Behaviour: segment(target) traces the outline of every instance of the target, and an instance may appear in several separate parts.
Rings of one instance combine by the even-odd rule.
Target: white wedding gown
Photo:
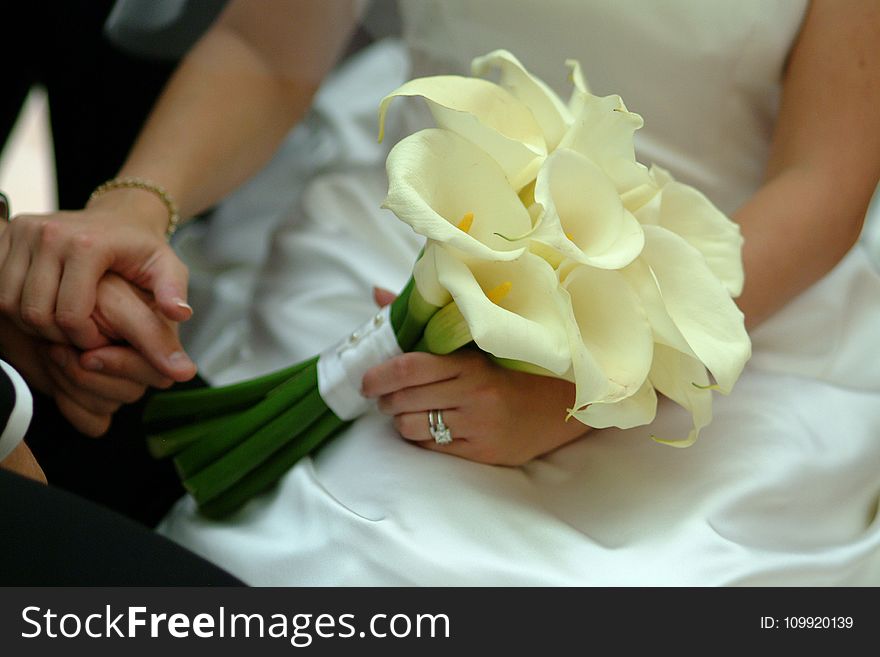
[[[754,332],[754,356],[730,397],[717,397],[713,421],[693,447],[679,451],[650,441],[649,434],[686,436],[691,418],[672,404],[661,404],[653,427],[597,431],[521,468],[491,467],[419,449],[397,436],[388,418],[371,411],[319,453],[300,462],[273,488],[223,523],[202,519],[190,498],[183,498],[161,524],[162,532],[256,585],[880,585],[880,279],[860,244],[831,273]],[[202,321],[188,337],[205,375],[217,384],[249,377],[315,354],[373,314],[371,286],[401,287],[409,273],[421,240],[391,214],[377,209],[385,193],[384,150],[374,144],[377,100],[408,77],[403,48],[383,42],[347,65],[323,91],[309,126],[291,139],[299,154],[278,162],[225,207],[207,232],[186,234],[179,244],[194,266],[195,302]],[[403,3],[404,33],[415,74],[467,72],[470,58],[504,46],[563,95],[568,93],[566,58],[579,58],[594,94],[620,93],[630,109],[643,115],[646,126],[636,135],[640,161],[664,166],[732,213],[759,186],[777,101],[781,67],[806,11],[806,0],[741,0],[737,2],[564,0],[447,0]],[[419,102],[399,101],[399,122],[411,126]],[[274,227],[268,253],[261,252],[254,223]],[[322,169],[308,184],[283,179],[308,169]],[[296,198],[295,206],[281,214],[279,206]]]

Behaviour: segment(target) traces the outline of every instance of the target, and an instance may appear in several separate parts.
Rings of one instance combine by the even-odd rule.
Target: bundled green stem
[[[174,456],[175,465],[186,489],[193,495],[203,514],[218,518],[233,512],[255,495],[269,488],[300,459],[337,434],[350,423],[334,415],[320,396],[317,383],[317,357],[254,379],[226,386],[157,394],[147,407],[143,418],[149,429],[148,445],[155,458]],[[401,350],[410,351],[421,338],[425,325],[437,310],[423,299],[411,279],[390,307],[391,324]]]
[[[144,411],[143,420],[147,425],[159,425],[196,419],[221,412],[228,413],[255,403],[270,391],[313,363],[317,360],[310,359],[294,365],[260,377],[221,387],[205,387],[160,394],[153,398]]]

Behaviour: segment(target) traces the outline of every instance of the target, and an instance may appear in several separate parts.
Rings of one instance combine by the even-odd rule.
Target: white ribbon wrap
[[[367,370],[393,357],[403,353],[398,344],[390,320],[390,306],[387,306],[343,341],[321,353],[317,363],[317,376],[320,395],[331,411],[343,420],[353,420],[369,409],[370,402],[361,395],[362,379]]]

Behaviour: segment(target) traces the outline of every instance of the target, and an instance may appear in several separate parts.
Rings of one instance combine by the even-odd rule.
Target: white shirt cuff
[[[15,398],[13,407],[5,426],[0,435],[0,461],[4,460],[18,445],[23,438],[29,426],[33,410],[33,402],[30,390],[18,372],[4,361],[0,360],[0,366],[11,382],[15,391]]]

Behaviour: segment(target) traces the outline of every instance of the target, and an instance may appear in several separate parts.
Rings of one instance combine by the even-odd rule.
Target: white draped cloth
[[[257,585],[880,585],[880,349],[880,278],[861,243],[827,276],[753,332],[754,355],[731,396],[717,397],[713,421],[693,447],[681,450],[658,445],[648,435],[685,436],[691,419],[676,406],[662,402],[652,427],[600,430],[520,468],[486,466],[417,448],[397,436],[389,419],[372,409],[318,453],[299,462],[276,486],[224,522],[200,518],[192,499],[182,498],[161,524],[161,532]],[[777,105],[782,64],[804,17],[806,0],[743,0],[725,3],[684,0],[609,2],[605,0],[416,0],[402,3],[406,47],[385,41],[347,64],[323,90],[313,115],[270,169],[229,202],[209,229],[183,235],[178,245],[193,266],[197,318],[187,339],[207,378],[218,384],[250,377],[318,353],[375,313],[370,294],[373,284],[397,289],[406,281],[421,241],[407,226],[378,207],[386,190],[383,150],[374,143],[377,100],[410,75],[434,73],[467,73],[471,57],[505,47],[562,94],[567,94],[565,59],[579,58],[594,94],[618,93],[646,122],[637,139],[639,161],[663,165],[731,213],[755,191],[760,182]],[[419,118],[415,100],[406,105],[396,123],[412,127]],[[255,239],[268,234],[267,250]]]

